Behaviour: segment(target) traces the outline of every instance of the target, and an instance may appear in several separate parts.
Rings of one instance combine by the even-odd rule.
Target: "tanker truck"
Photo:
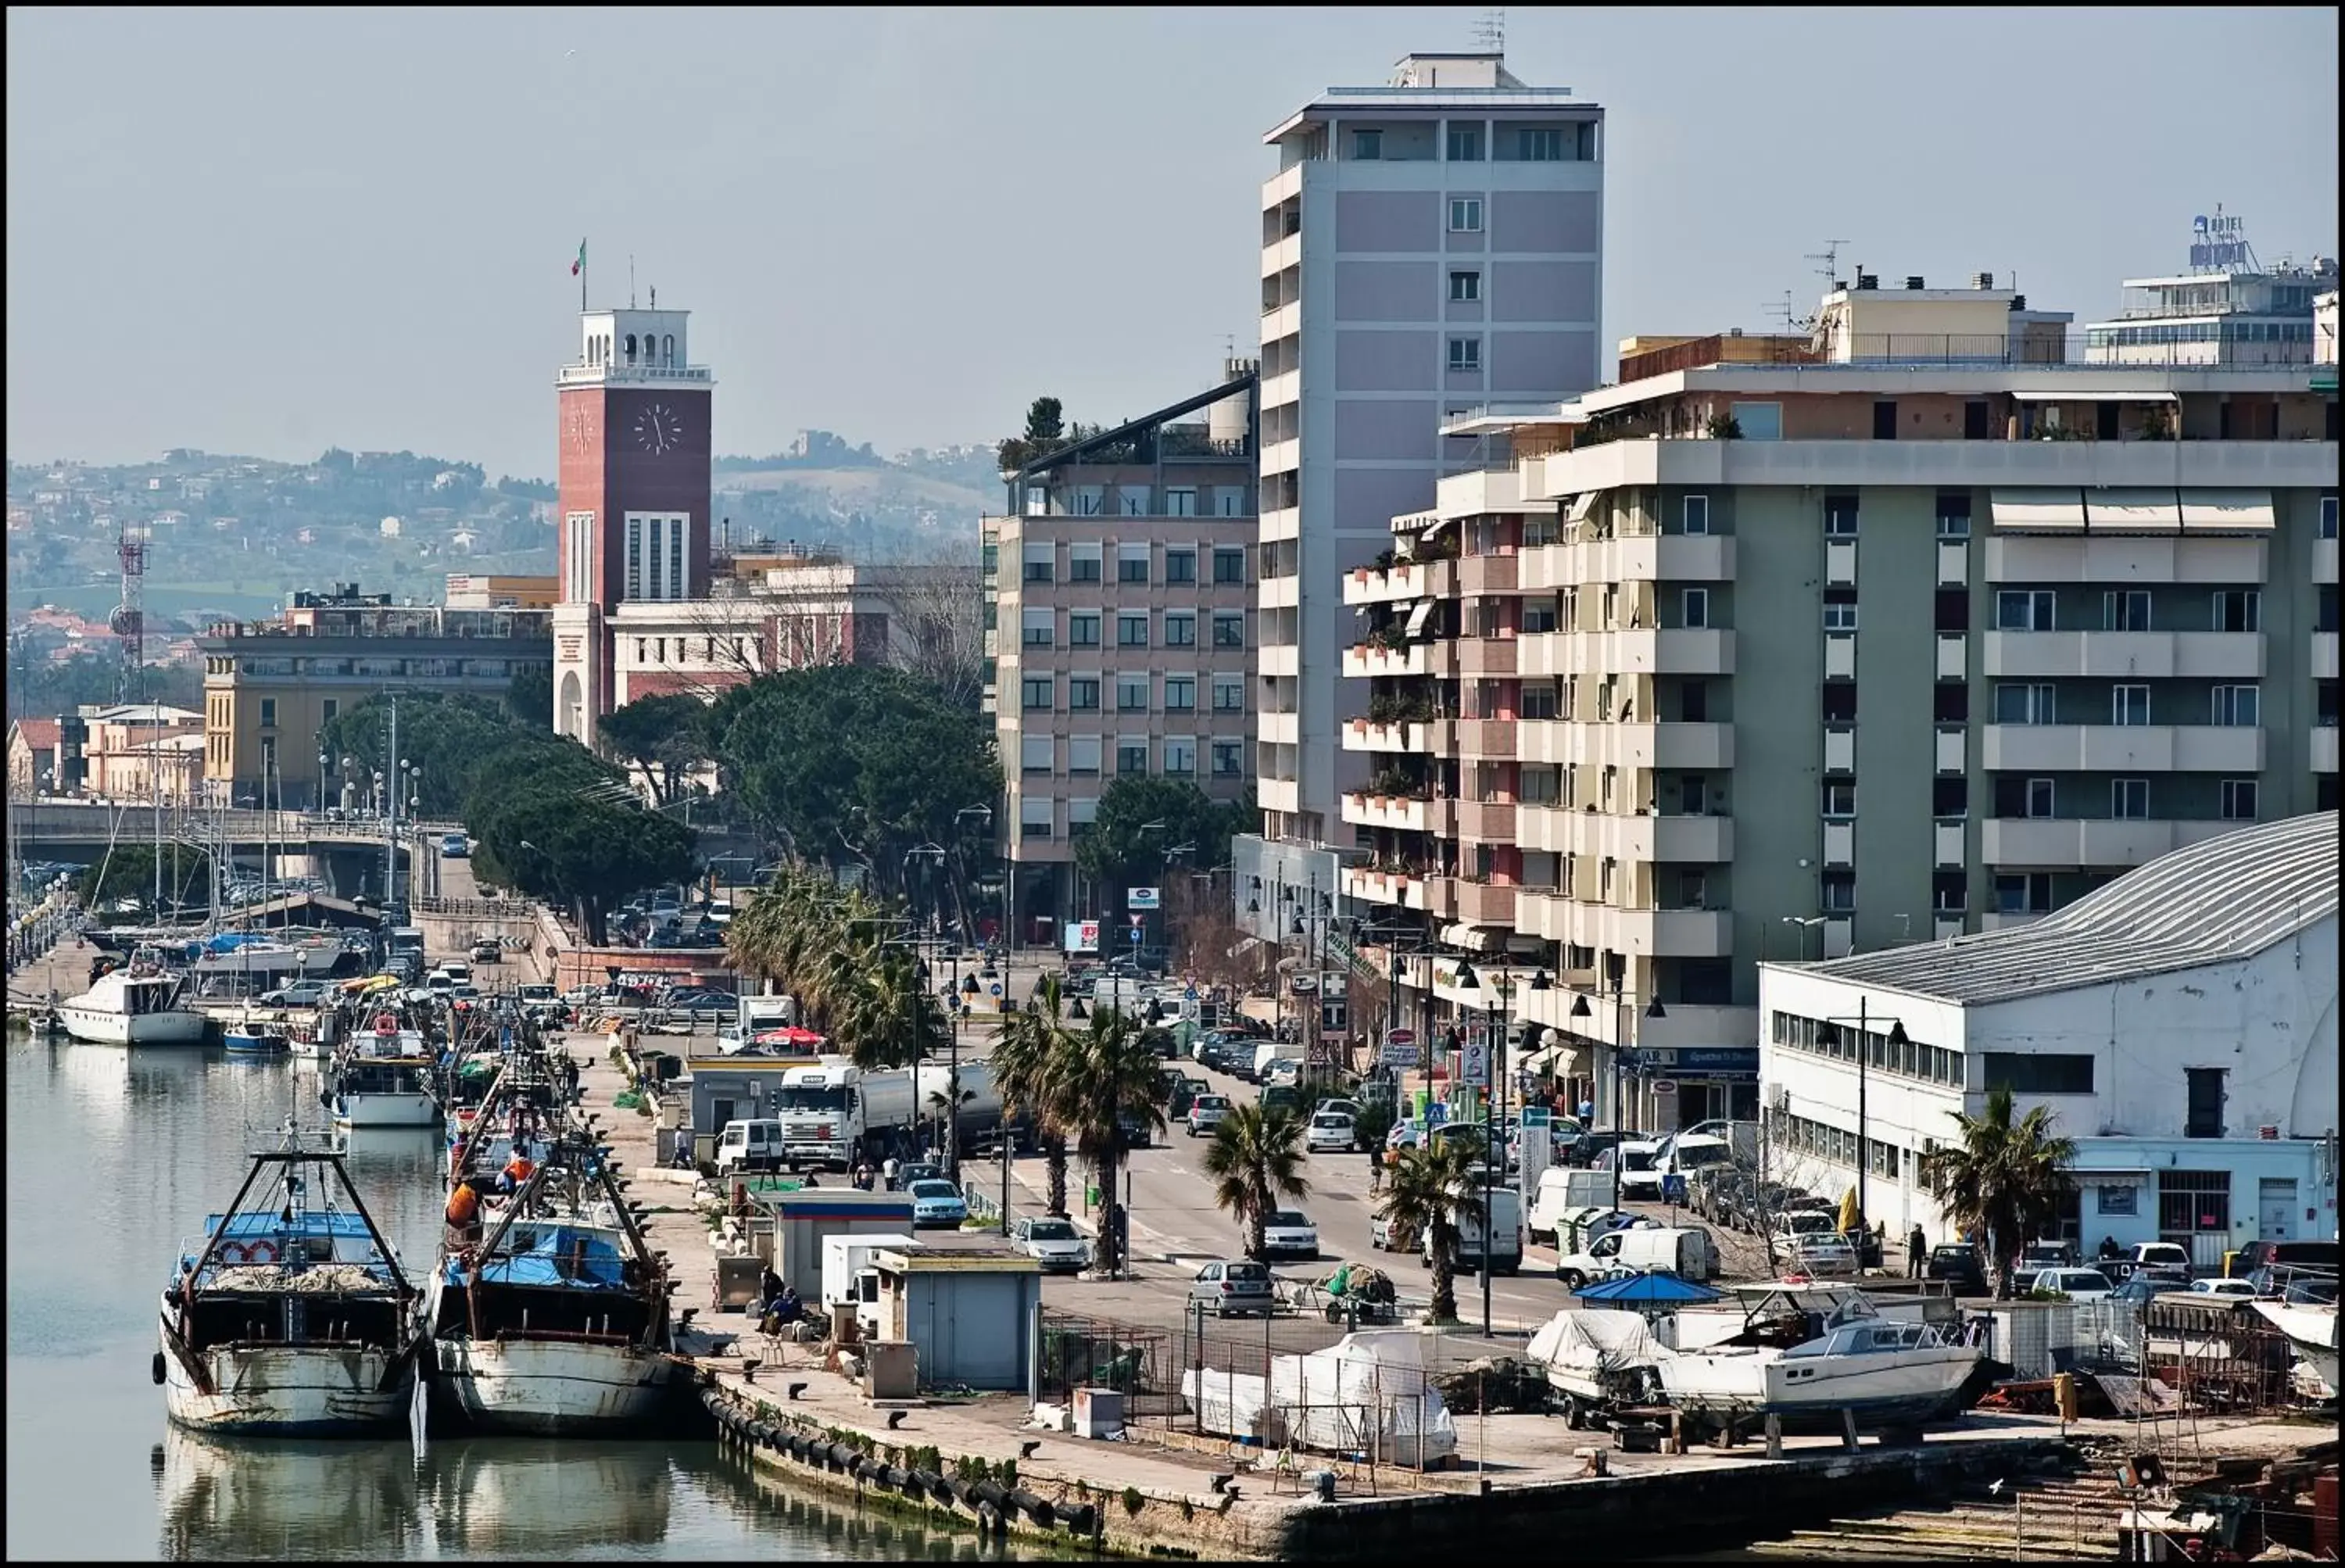
[[[866,1071],[844,1057],[832,1056],[785,1072],[773,1111],[781,1126],[783,1160],[792,1169],[804,1166],[848,1169],[861,1156],[876,1161],[916,1149],[922,1128],[939,1123],[951,1072],[945,1063],[928,1061],[915,1067]],[[989,1064],[975,1060],[959,1065],[959,1084],[963,1096],[959,1117],[962,1143],[1000,1125],[1002,1108]]]

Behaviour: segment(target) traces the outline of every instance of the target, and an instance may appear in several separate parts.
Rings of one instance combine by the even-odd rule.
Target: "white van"
[[[1555,1245],[1560,1223],[1574,1211],[1600,1206],[1609,1207],[1613,1185],[1609,1172],[1552,1166],[1541,1172],[1527,1225],[1532,1238],[1548,1245]]]
[[[1514,1187],[1493,1186],[1486,1195],[1492,1224],[1491,1262],[1494,1272],[1512,1276],[1519,1272],[1523,1253],[1523,1241],[1520,1195]],[[1470,1213],[1453,1212],[1453,1223],[1458,1233],[1457,1267],[1462,1270],[1480,1271],[1483,1255],[1483,1228]],[[1422,1256],[1429,1263],[1432,1252],[1429,1236],[1421,1244]]]
[[[729,1121],[723,1130],[713,1164],[719,1176],[739,1172],[779,1169],[785,1166],[782,1123],[776,1119],[749,1119]]]
[[[1255,1047],[1250,1076],[1257,1083],[1267,1083],[1270,1069],[1274,1063],[1282,1061],[1303,1062],[1304,1055],[1304,1045],[1300,1042],[1264,1042]]]
[[[1716,1278],[1720,1270],[1718,1248],[1710,1232],[1698,1227],[1636,1228],[1619,1231],[1617,1260],[1620,1266],[1644,1272],[1666,1271],[1690,1281],[1706,1282]]]

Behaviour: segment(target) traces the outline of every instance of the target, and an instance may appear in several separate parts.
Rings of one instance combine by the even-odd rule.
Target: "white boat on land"
[[[1822,1336],[1788,1348],[1767,1346],[1723,1346],[1667,1358],[1657,1366],[1670,1404],[1705,1425],[1721,1426],[1768,1416],[1818,1418],[1836,1426],[1841,1410],[1852,1411],[1860,1423],[1876,1427],[1917,1427],[1959,1410],[1964,1387],[1982,1360],[1980,1349],[1952,1339],[1934,1325],[1864,1317],[1830,1328]]]
[[[211,1432],[273,1436],[365,1436],[394,1432],[407,1427],[421,1338],[416,1290],[359,1199],[338,1152],[304,1147],[289,1134],[286,1147],[255,1156],[253,1167],[227,1212],[208,1216],[201,1239],[186,1252],[163,1296],[154,1378],[164,1389],[168,1417],[181,1426]]]
[[[2253,1308],[2287,1336],[2294,1351],[2331,1391],[2340,1389],[2339,1316],[2337,1304],[2267,1300],[2253,1300]]]
[[[133,966],[100,975],[88,991],[59,1003],[58,1013],[67,1033],[74,1038],[93,1043],[128,1045],[190,1045],[202,1044],[208,1021],[202,1013],[182,1005],[185,980],[177,974]]]

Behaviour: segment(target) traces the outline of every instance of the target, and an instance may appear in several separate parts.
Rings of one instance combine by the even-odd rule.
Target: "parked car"
[[[1276,1302],[1267,1265],[1245,1259],[1208,1263],[1195,1275],[1190,1294],[1191,1303],[1211,1308],[1218,1318],[1248,1313],[1271,1316]]]
[[[1311,1153],[1349,1152],[1354,1146],[1356,1135],[1355,1119],[1348,1113],[1323,1109],[1314,1115],[1306,1131],[1306,1151]]]
[[[2189,1288],[2195,1294],[2238,1298],[2255,1298],[2259,1293],[2255,1284],[2251,1279],[2222,1278],[2199,1279],[2193,1282]]]
[[[2187,1272],[2160,1268],[2136,1269],[2106,1299],[2134,1305],[2145,1303],[2158,1295],[2191,1291],[2192,1282]]]
[[[916,1182],[908,1189],[913,1202],[915,1228],[957,1228],[968,1217],[967,1202],[950,1182],[939,1178]]]
[[[1924,1278],[1953,1284],[1956,1295],[1977,1296],[1990,1294],[1990,1287],[1980,1255],[1975,1247],[1964,1244],[1949,1244],[1934,1247],[1924,1265]]]
[[[1374,1250],[1405,1252],[1416,1249],[1416,1237],[1405,1227],[1396,1226],[1391,1218],[1382,1212],[1372,1216],[1370,1227],[1370,1246]]]
[[[1195,1139],[1212,1132],[1228,1114],[1231,1104],[1227,1096],[1216,1094],[1198,1095],[1192,1103],[1188,1114],[1188,1135]]]
[[[1019,1250],[1037,1263],[1045,1271],[1074,1272],[1088,1266],[1091,1257],[1089,1245],[1066,1218],[1045,1217],[1018,1220],[1013,1235],[1013,1243]]]
[[[1315,1226],[1304,1212],[1290,1209],[1274,1211],[1264,1221],[1264,1249],[1267,1257],[1281,1257],[1316,1258],[1319,1254],[1319,1240]]]
[[[941,1166],[932,1162],[909,1162],[899,1165],[897,1178],[898,1190],[909,1191],[917,1182],[945,1179],[945,1173]]]
[[[2080,1266],[2075,1244],[2064,1239],[2039,1239],[2027,1242],[2023,1247],[2019,1261],[2019,1268],[2025,1271],[2038,1271]]]
[[[1858,1255],[1848,1238],[1834,1232],[1807,1234],[1796,1239],[1791,1247],[1790,1267],[1792,1270],[1817,1278],[1853,1277],[1858,1273]]]
[[[2025,1283],[2025,1293],[2044,1292],[2064,1296],[2074,1301],[2093,1301],[2107,1299],[2116,1293],[2117,1287],[2103,1274],[2094,1268],[2064,1267],[2039,1270]]]
[[[302,981],[262,993],[258,999],[260,1004],[269,1007],[291,1008],[317,1006],[326,1000],[329,988],[324,983]]]

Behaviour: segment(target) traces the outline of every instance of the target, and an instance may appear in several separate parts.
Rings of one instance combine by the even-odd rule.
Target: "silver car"
[[[1255,1312],[1268,1318],[1274,1309],[1275,1298],[1267,1265],[1248,1260],[1211,1262],[1198,1271],[1190,1293],[1190,1303],[1211,1308],[1218,1318]]]
[[[1046,1217],[1019,1220],[1013,1236],[1016,1247],[1045,1271],[1079,1271],[1089,1265],[1091,1254],[1087,1243],[1066,1218]]]

